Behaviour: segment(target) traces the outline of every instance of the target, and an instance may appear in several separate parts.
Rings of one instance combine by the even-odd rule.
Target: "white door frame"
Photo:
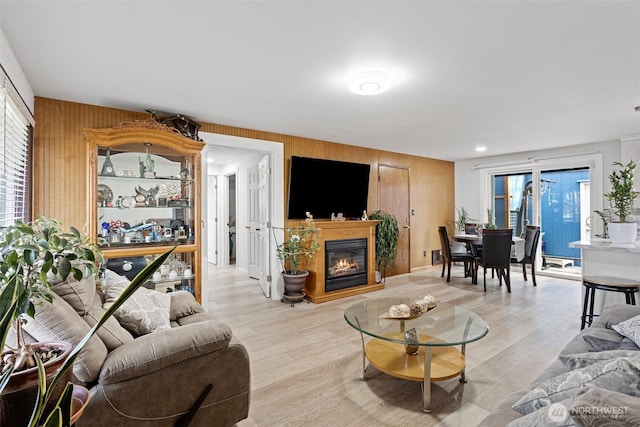
[[[284,145],[281,143],[248,138],[231,136],[199,131],[199,135],[207,145],[231,148],[241,148],[271,154],[272,164],[270,200],[270,210],[271,226],[281,230],[284,228],[285,207],[284,194]],[[280,271],[279,262],[275,256],[276,252],[275,242],[273,238],[273,233],[269,231],[270,257],[268,264],[271,278],[271,300],[280,300],[283,295],[283,285],[278,272]],[[203,187],[207,184],[207,180],[203,180]],[[205,187],[202,193],[206,193]],[[203,281],[203,285],[208,282]]]

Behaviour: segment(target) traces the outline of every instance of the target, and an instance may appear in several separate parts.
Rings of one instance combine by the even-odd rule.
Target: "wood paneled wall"
[[[95,106],[65,101],[36,97],[35,104],[34,162],[34,188],[33,213],[59,219],[67,227],[72,225],[79,228],[85,228],[88,221],[88,185],[87,144],[82,130],[86,128],[103,128],[116,126],[123,122],[147,119],[149,114]],[[454,197],[454,164],[450,162],[293,136],[208,123],[202,123],[201,131],[283,143],[285,163],[285,194],[288,186],[288,162],[292,155],[366,163],[371,164],[372,172],[368,204],[369,213],[377,208],[377,170],[379,164],[403,166],[410,169],[410,208],[415,210],[415,215],[411,217],[411,269],[431,265],[431,250],[440,248],[437,226],[446,224],[455,218]]]

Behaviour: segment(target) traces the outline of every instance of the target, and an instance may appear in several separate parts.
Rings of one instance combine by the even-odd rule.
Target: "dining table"
[[[470,249],[474,256],[478,255],[478,251],[482,246],[482,235],[461,233],[462,234],[454,234],[453,239],[458,242],[465,243]],[[517,236],[512,236],[512,243],[513,248],[512,253],[512,258],[519,262],[525,257],[525,239]],[[471,276],[473,281],[474,275],[473,273]],[[473,265],[471,268],[475,268]]]

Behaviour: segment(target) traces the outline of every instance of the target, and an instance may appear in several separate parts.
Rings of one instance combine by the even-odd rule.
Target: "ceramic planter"
[[[305,295],[302,291],[306,283],[306,279],[310,273],[306,270],[298,270],[297,274],[291,274],[284,272],[282,274],[285,290],[285,295],[293,297],[302,297]]]
[[[637,235],[637,229],[638,225],[634,222],[612,222],[608,224],[608,230],[610,239],[612,243],[617,244],[631,244],[635,243]]]
[[[38,375],[37,366],[29,369],[13,373],[7,385],[0,396],[0,426],[22,426],[27,425],[33,410],[38,390]],[[67,342],[59,342],[57,343],[38,343],[32,344],[33,347],[54,346],[63,349],[63,353],[56,358],[45,363],[45,370],[48,384],[53,378],[70,353],[72,348],[71,344]],[[67,383],[71,378],[71,372],[69,369],[64,380],[59,382],[51,398],[48,403],[45,411],[47,413],[55,406]]]

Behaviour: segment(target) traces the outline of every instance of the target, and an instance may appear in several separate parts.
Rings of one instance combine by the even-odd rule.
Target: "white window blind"
[[[29,171],[31,128],[30,124],[12,99],[8,91],[0,81],[0,227],[12,225],[18,219],[26,222],[30,220],[30,186]]]

